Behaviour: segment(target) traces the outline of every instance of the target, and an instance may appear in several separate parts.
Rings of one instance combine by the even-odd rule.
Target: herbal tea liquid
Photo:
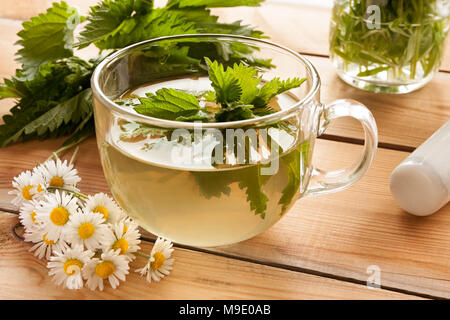
[[[167,139],[155,129],[143,128],[137,123],[122,123],[118,121],[117,125],[112,127],[109,134],[111,142],[102,144],[100,148],[104,171],[110,184],[112,194],[129,215],[148,231],[176,242],[188,245],[209,247],[234,243],[253,237],[278,221],[282,216],[300,196],[307,183],[309,156],[311,154],[309,141],[302,141],[278,157],[278,170],[272,175],[261,175],[261,164],[214,166],[207,163],[174,163],[172,152],[176,142]],[[204,79],[180,79],[138,88],[131,93],[141,96],[148,92],[154,92],[163,87],[192,90],[206,90],[209,83]],[[295,138],[284,132],[280,137],[279,145],[292,145]],[[283,94],[277,102],[281,105],[292,102],[292,98]],[[207,146],[209,137],[205,135],[202,141]],[[185,148],[194,149],[193,145]]]

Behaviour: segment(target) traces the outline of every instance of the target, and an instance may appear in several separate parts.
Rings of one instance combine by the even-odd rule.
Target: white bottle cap
[[[450,201],[450,121],[449,121],[436,132],[432,136],[401,163],[392,173],[390,183],[390,189],[393,196],[401,207],[406,211],[414,215],[421,216],[427,216],[437,211]]]
[[[437,173],[429,165],[411,162],[407,163],[403,163],[394,170],[391,176],[390,188],[392,194],[402,209],[414,215],[421,216],[427,216],[437,211],[449,201],[448,196],[448,191]]]

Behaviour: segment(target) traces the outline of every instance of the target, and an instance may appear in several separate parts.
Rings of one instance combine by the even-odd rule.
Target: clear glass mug
[[[277,222],[291,207],[295,201],[304,196],[335,192],[348,187],[361,178],[369,167],[375,155],[377,146],[377,127],[370,111],[360,103],[352,100],[339,100],[327,105],[320,104],[320,78],[312,64],[303,56],[287,48],[268,41],[238,36],[200,34],[165,37],[134,44],[111,55],[98,65],[91,80],[94,100],[95,123],[98,146],[105,176],[114,197],[130,216],[149,232],[181,244],[206,247],[232,244],[257,235]],[[116,99],[135,88],[153,91],[165,87],[190,90],[210,90],[203,56],[229,65],[238,62],[256,66],[264,82],[278,76],[282,79],[297,77],[308,78],[301,87],[289,91],[270,103],[281,111],[256,118],[238,121],[213,123],[197,123],[163,120],[136,113],[130,106],[117,103]],[[311,162],[316,137],[323,133],[330,122],[339,117],[352,117],[360,121],[365,131],[365,142],[361,157],[351,166],[337,171],[324,171],[314,167]]]

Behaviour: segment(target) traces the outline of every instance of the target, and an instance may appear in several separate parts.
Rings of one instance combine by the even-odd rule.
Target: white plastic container
[[[449,121],[437,131],[425,142],[401,163],[392,173],[390,181],[390,189],[393,196],[401,207],[406,211],[414,215],[421,216],[427,216],[432,214],[440,209],[450,201],[450,121]]]

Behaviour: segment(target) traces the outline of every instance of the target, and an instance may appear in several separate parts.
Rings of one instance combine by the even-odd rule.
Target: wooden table
[[[380,145],[376,158],[371,168],[363,179],[347,190],[331,195],[301,199],[278,224],[255,238],[225,248],[201,249],[176,245],[174,272],[159,283],[149,284],[134,273],[117,290],[107,289],[102,293],[87,290],[71,291],[55,286],[47,275],[45,263],[27,252],[30,245],[13,236],[12,229],[18,221],[16,208],[10,204],[11,197],[7,194],[12,178],[20,172],[33,167],[37,161],[42,161],[61,145],[62,139],[19,143],[0,150],[0,298],[52,299],[56,298],[187,299],[207,298],[316,299],[391,299],[450,298],[450,205],[428,218],[416,218],[402,211],[391,196],[388,184],[390,173],[404,158],[450,118],[450,49],[438,75],[430,84],[417,92],[404,96],[377,95],[353,89],[340,81],[328,59],[327,39],[330,10],[325,0],[310,2],[314,5],[269,3],[257,8],[217,9],[224,22],[241,19],[264,30],[272,39],[304,54],[315,64],[322,78],[322,100],[326,103],[338,98],[353,98],[366,104],[374,114],[378,124]],[[318,140],[315,162],[326,168],[341,167],[356,158],[361,149],[361,130],[358,123],[348,120],[340,120],[332,126],[325,137]],[[43,10],[51,2],[45,0],[21,1],[22,8],[11,9],[19,2],[12,0],[2,0],[0,27],[0,76],[11,76],[16,66],[12,56],[17,49],[14,45],[21,21]],[[82,143],[76,164],[83,180],[79,187],[86,193],[109,192],[100,165],[94,138]],[[381,290],[366,287],[369,266],[377,266],[381,272]],[[96,0],[68,1],[77,5],[84,13]],[[143,250],[150,250],[154,237],[144,232]],[[0,113],[5,113],[12,105],[12,101],[0,101]]]

